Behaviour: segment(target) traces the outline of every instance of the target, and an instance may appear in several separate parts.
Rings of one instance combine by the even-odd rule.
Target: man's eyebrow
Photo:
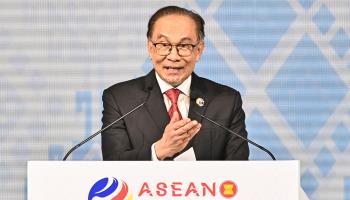
[[[164,39],[168,40],[168,37],[167,36],[163,34],[159,34],[157,37],[157,39]]]
[[[169,42],[170,42],[167,35],[161,34],[160,33],[157,37],[157,39],[164,39],[168,41]],[[192,42],[192,39],[188,37],[185,37],[181,39],[178,43],[185,42]]]
[[[187,42],[186,41],[192,42],[192,39],[187,37],[183,38],[179,41],[181,42],[185,42],[183,41]]]

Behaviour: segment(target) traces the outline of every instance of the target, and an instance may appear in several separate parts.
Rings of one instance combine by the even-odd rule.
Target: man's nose
[[[178,51],[176,47],[177,46],[172,46],[172,47],[168,56],[166,57],[170,60],[175,61],[180,60],[181,57],[179,56]]]

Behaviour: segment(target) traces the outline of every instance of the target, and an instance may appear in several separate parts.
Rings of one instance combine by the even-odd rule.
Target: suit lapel
[[[170,120],[167,112],[165,104],[164,105],[163,95],[160,90],[158,83],[157,83],[154,70],[152,70],[145,78],[145,89],[148,90],[148,88],[151,88],[149,99],[146,104],[146,108],[149,114],[154,122],[157,126],[160,132],[160,134],[162,134],[164,130],[166,125],[168,124]]]
[[[206,103],[210,101],[211,97],[208,93],[207,89],[201,80],[197,75],[193,73],[192,76],[191,86],[190,93],[190,106],[188,116],[191,120],[195,120],[199,122],[200,123],[202,123],[203,118],[196,113],[205,114],[206,109],[208,104]],[[206,134],[206,135],[202,134],[201,136],[201,130],[188,144],[182,151],[174,155],[174,157],[175,157],[182,153],[186,151],[190,148],[193,147],[196,157],[197,161],[199,159],[201,160],[206,159],[209,154],[208,153],[208,149],[210,145],[210,135]],[[203,106],[199,106],[196,102],[198,98],[200,98],[204,100],[204,104]]]
[[[197,120],[198,122],[203,124],[203,118],[196,113],[206,115],[206,111],[209,104],[214,94],[208,91],[206,87],[200,77],[193,73],[192,75],[191,92],[191,100],[189,112],[189,118],[193,120]],[[198,160],[206,160],[210,159],[211,143],[211,137],[210,132],[203,131],[203,125],[202,128],[198,134],[189,142],[188,148],[193,146],[197,161]],[[199,106],[197,102],[200,97],[204,102],[204,106]]]
[[[195,120],[196,120],[201,123],[203,119],[202,117],[197,114],[197,113],[204,114],[207,108],[209,102],[211,98],[211,96],[208,92],[207,88],[203,85],[201,80],[200,79],[197,75],[193,73],[192,75],[191,90],[190,97],[191,101],[190,102],[189,115],[188,115],[190,119]],[[198,105],[198,100],[202,99],[204,103],[202,106]]]
[[[204,100],[204,102],[207,98],[205,88],[199,82],[198,84],[198,80],[199,78],[194,74],[193,73],[192,77],[190,97],[190,104],[188,117],[193,120],[197,120],[198,122],[202,122],[202,117],[201,117],[196,113],[200,113],[203,114],[207,107],[206,101],[204,104],[203,106],[199,106],[196,102],[200,98]]]

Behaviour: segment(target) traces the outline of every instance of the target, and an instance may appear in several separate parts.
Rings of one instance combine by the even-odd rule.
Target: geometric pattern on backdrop
[[[350,160],[348,156],[350,152],[350,34],[349,2],[344,1],[307,0],[190,0],[171,2],[198,11],[206,20],[206,49],[195,70],[197,74],[237,89],[241,92],[247,119],[247,128],[251,139],[268,148],[276,155],[277,159],[301,159],[301,184],[310,199],[331,199],[350,200]],[[103,14],[94,11],[95,4],[83,4],[65,3],[66,8],[59,7],[60,3],[42,3],[37,6],[24,3],[2,5],[4,15],[14,7],[25,10],[24,16],[40,16],[28,8],[44,10],[45,17],[32,18],[32,22],[43,26],[34,27],[35,33],[27,32],[28,38],[49,38],[41,43],[46,45],[27,50],[31,43],[24,38],[18,49],[13,47],[21,30],[13,26],[0,29],[1,67],[1,100],[0,111],[5,114],[1,119],[0,133],[1,155],[0,176],[1,184],[0,195],[7,199],[25,199],[25,172],[27,160],[40,159],[60,160],[67,149],[100,127],[101,105],[101,91],[108,86],[116,82],[133,78],[148,72],[152,67],[146,52],[134,52],[136,46],[140,48],[145,42],[145,28],[137,28],[145,25],[149,16],[155,9],[168,4],[158,1],[138,7],[136,2],[129,3],[122,1],[114,4],[110,2]],[[100,139],[96,138],[82,147],[71,155],[73,160],[101,160]],[[251,146],[251,160],[270,160],[267,155]],[[83,18],[85,12],[91,12],[92,17]],[[122,47],[129,39],[136,42]],[[0,25],[6,24],[5,19],[0,17]],[[135,10],[144,11],[130,17]],[[117,15],[114,14],[123,10],[131,11]],[[142,34],[128,35],[128,28],[130,33],[137,32]],[[89,20],[93,21],[94,26],[89,27]],[[7,185],[8,180],[18,184]],[[103,32],[93,33],[103,28]],[[50,66],[54,72],[48,73]],[[46,64],[39,58],[45,58]],[[82,12],[75,15],[77,10]],[[98,21],[100,16],[103,23]]]

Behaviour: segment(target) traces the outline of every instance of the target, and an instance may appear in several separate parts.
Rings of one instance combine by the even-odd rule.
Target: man
[[[174,6],[169,6],[159,9],[150,19],[148,25],[148,50],[154,69],[145,76],[132,80],[116,84],[105,90],[103,96],[103,103],[104,107],[102,121],[104,127],[136,106],[145,101],[144,105],[117,124],[102,133],[102,151],[104,160],[171,160],[182,156],[186,152],[185,159],[202,160],[247,160],[249,155],[248,143],[203,119],[197,114],[200,113],[224,125],[242,136],[247,138],[247,133],[245,129],[245,116],[242,106],[241,96],[238,91],[197,76],[193,71],[196,63],[200,58],[204,49],[204,21],[200,15],[186,9]]]

